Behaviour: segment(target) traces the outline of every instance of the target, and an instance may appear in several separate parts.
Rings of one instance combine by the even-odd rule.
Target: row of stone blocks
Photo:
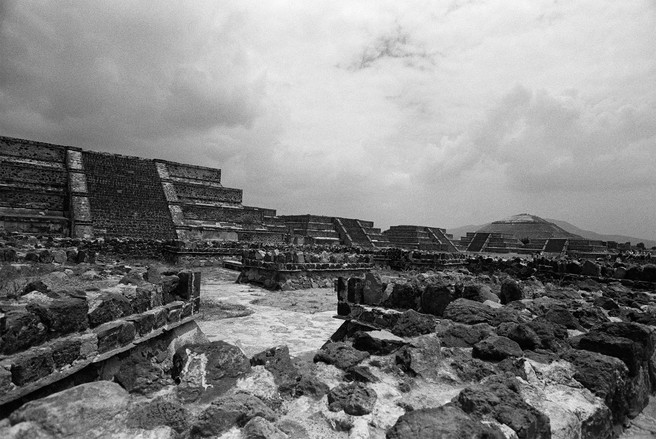
[[[372,261],[371,255],[349,253],[335,253],[324,251],[320,253],[297,251],[282,251],[276,250],[268,251],[251,249],[242,253],[242,258],[244,261],[249,260],[255,260],[265,262],[272,262],[280,264],[336,263],[368,263]]]
[[[244,267],[259,268],[267,270],[280,271],[297,271],[320,270],[341,270],[364,269],[372,269],[372,264],[368,262],[344,263],[308,263],[298,264],[288,263],[288,264],[249,259],[245,259],[241,261]]]
[[[0,306],[5,312],[0,314],[0,405],[4,404],[71,374],[92,363],[104,360],[137,344],[192,319],[194,314],[198,313],[200,304],[200,273],[183,271],[176,273],[165,273],[158,285],[144,283],[140,286],[126,285],[99,291],[54,293],[34,291],[27,294],[15,303],[3,302]]]

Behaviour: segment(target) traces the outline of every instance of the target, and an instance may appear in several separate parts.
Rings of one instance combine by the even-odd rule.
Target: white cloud
[[[409,223],[443,226],[485,222],[523,211],[575,221],[583,228],[654,236],[656,208],[644,198],[654,190],[656,82],[656,19],[653,1],[622,2],[590,0],[572,2],[428,1],[239,1],[190,3],[127,1],[106,3],[63,1],[40,2],[25,0],[0,7],[0,134],[222,167],[226,185],[243,188],[245,203],[276,208],[283,213],[336,214],[374,220],[380,226]]]

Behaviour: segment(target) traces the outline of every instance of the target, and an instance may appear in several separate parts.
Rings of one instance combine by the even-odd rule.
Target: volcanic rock
[[[241,393],[239,394],[220,397],[212,402],[208,407],[199,414],[197,419],[193,422],[191,433],[193,437],[201,437],[218,436],[225,432],[235,425],[242,427],[249,421],[258,416],[275,423],[276,417],[275,413],[258,398],[252,395]]]
[[[370,356],[368,352],[360,351],[345,343],[341,342],[335,342],[324,345],[314,356],[314,362],[322,362],[333,365],[343,370],[344,370],[359,363]]]
[[[174,353],[172,375],[175,380],[180,383],[177,388],[178,394],[184,401],[193,401],[202,396],[207,400],[216,395],[221,394],[234,385],[237,379],[242,377],[251,370],[251,365],[249,360],[238,347],[229,344],[223,341],[215,341],[205,344],[192,344],[181,347]]]
[[[489,361],[500,361],[509,357],[521,357],[523,354],[522,350],[518,343],[506,337],[493,335],[477,343],[473,348],[472,355],[474,358],[478,358]]]
[[[360,416],[371,413],[378,396],[374,390],[359,382],[347,384],[342,384],[330,390],[328,397],[329,410],[334,411],[344,410],[348,414],[356,416]]]
[[[458,407],[452,404],[448,404],[440,407],[415,410],[409,412],[400,417],[394,425],[387,432],[386,439],[417,439],[434,438],[457,439],[463,438],[482,439],[505,439],[505,435],[497,429],[482,423],[466,413]]]

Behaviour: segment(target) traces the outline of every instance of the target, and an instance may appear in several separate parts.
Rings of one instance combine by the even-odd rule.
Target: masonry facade
[[[96,237],[132,237],[167,240],[176,239],[217,239],[230,241],[283,242],[287,229],[285,225],[276,219],[276,210],[242,206],[242,190],[225,187],[221,184],[221,170],[167,161],[88,151],[77,148],[0,136],[0,229],[33,234],[87,238]]]

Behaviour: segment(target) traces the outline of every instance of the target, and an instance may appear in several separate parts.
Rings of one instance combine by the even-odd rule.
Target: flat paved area
[[[332,289],[316,289],[284,292],[280,291],[272,292],[253,285],[233,283],[237,274],[218,270],[203,274],[201,290],[201,303],[221,303],[244,306],[255,312],[247,316],[226,318],[213,320],[199,319],[198,324],[211,341],[222,340],[240,347],[249,357],[268,348],[283,344],[288,346],[291,355],[295,356],[319,349],[344,321],[332,317],[336,314],[336,298]],[[313,306],[307,306],[309,302],[315,303],[321,299],[324,310],[330,307],[330,311],[313,312]],[[295,307],[299,308],[299,312],[288,309]],[[278,302],[281,306],[270,306]],[[334,302],[326,305],[325,301]],[[267,303],[262,305],[256,302]]]

